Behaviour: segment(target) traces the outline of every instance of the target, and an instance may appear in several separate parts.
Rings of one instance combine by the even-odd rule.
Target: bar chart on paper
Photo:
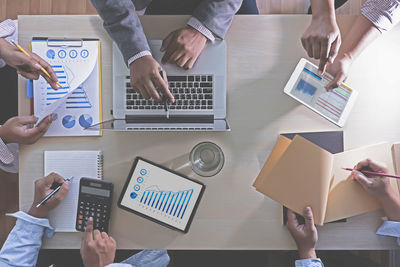
[[[145,190],[142,195],[140,199],[140,203],[144,206],[146,206],[160,212],[165,216],[171,216],[182,220],[190,201],[194,191],[193,189],[175,192],[168,191],[164,191],[160,190],[157,186],[152,186]]]

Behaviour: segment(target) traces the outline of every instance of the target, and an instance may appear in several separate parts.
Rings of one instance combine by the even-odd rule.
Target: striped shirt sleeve
[[[14,157],[12,153],[8,148],[6,144],[5,144],[1,138],[0,139],[0,161],[5,164],[8,165],[12,164],[14,160]]]
[[[361,8],[361,14],[373,23],[376,28],[381,32],[389,31],[394,25],[400,21],[400,0],[367,0]]]
[[[15,23],[10,19],[8,19],[0,23],[0,36],[1,38],[6,37],[11,35],[15,32],[16,28]]]

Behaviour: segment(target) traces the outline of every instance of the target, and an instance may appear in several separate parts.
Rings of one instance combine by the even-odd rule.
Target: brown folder
[[[360,161],[366,158],[371,158],[386,164],[390,172],[393,172],[393,165],[391,153],[391,144],[383,143],[335,154],[330,153],[300,136],[296,136],[292,142],[280,136],[269,158],[262,169],[254,184],[257,190],[300,214],[307,205],[312,207],[315,221],[317,225],[349,217],[380,208],[379,201],[364,190],[358,182],[351,179],[350,172],[341,169],[347,167],[352,167]],[[397,194],[400,193],[395,180],[391,179],[392,186]]]

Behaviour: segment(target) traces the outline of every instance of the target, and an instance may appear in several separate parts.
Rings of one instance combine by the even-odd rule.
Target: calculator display
[[[106,197],[109,197],[110,195],[110,191],[108,190],[100,189],[86,186],[82,186],[81,188],[81,192],[83,193],[95,195]]]

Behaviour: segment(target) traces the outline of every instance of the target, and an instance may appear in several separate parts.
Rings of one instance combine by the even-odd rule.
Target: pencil
[[[400,179],[400,176],[393,175],[389,174],[376,172],[366,171],[360,171],[361,173],[366,174],[378,176],[383,177],[388,177],[393,178]],[[352,171],[356,169],[348,168],[341,168],[348,171]]]
[[[10,41],[13,43],[14,47],[15,46],[23,53],[29,57],[31,57],[22,47],[13,40]],[[44,72],[51,80],[51,77],[49,73],[42,67],[41,66],[41,71]],[[55,83],[60,87],[63,88],[63,86],[58,82]]]

